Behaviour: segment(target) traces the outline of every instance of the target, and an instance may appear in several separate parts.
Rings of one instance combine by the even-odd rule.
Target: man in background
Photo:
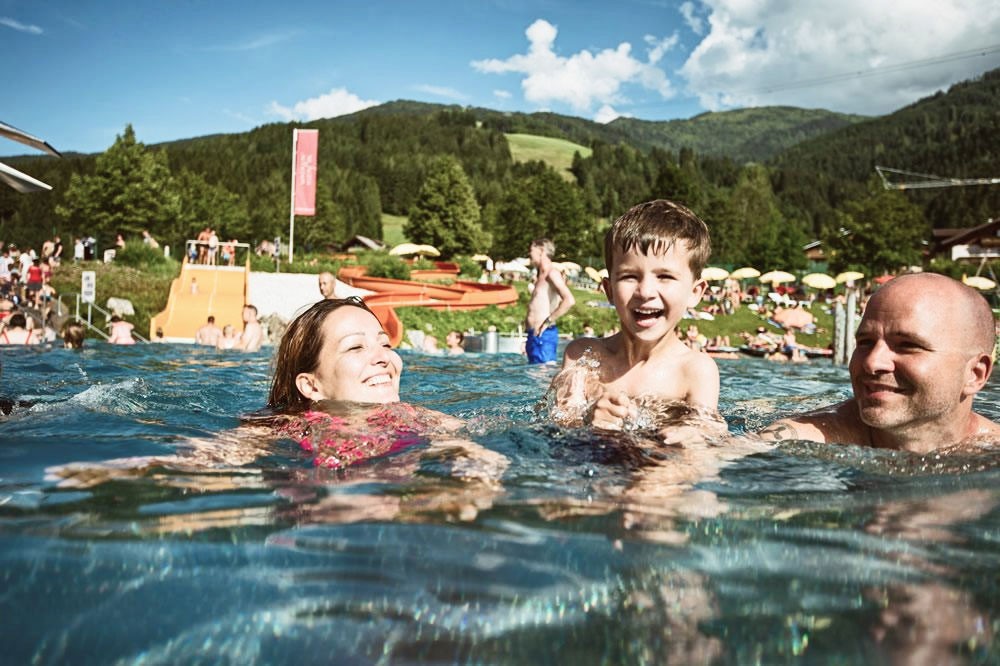
[[[526,320],[527,338],[525,350],[530,364],[557,362],[558,329],[556,325],[557,319],[570,310],[575,303],[575,299],[567,285],[561,272],[552,261],[555,250],[554,242],[546,238],[540,238],[532,242],[529,253],[532,266],[536,268],[537,274],[529,302]]]

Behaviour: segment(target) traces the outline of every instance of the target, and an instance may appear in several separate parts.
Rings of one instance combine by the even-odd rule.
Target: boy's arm
[[[717,411],[720,388],[719,372],[715,361],[705,353],[695,353],[688,366],[687,377],[687,402],[698,407]]]
[[[553,379],[547,394],[550,399],[550,415],[556,423],[570,427],[575,427],[588,420],[587,410],[601,388],[598,370],[587,361],[592,360],[599,364],[601,356],[601,341],[581,338],[570,342],[564,353],[562,369]]]

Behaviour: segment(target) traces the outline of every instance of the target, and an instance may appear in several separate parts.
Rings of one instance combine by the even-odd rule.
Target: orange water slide
[[[249,264],[239,267],[202,265],[189,263],[185,257],[179,276],[172,281],[166,309],[150,319],[150,340],[156,339],[156,329],[162,328],[164,339],[171,341],[194,341],[197,330],[206,323],[208,316],[214,316],[216,325],[221,328],[230,323],[241,332],[243,325],[242,312],[247,295]]]
[[[349,285],[374,292],[363,299],[376,315],[389,335],[393,346],[399,346],[404,334],[403,326],[393,308],[418,306],[450,310],[476,310],[492,305],[503,307],[518,303],[518,294],[514,287],[506,285],[483,284],[472,281],[457,281],[449,285],[445,285],[413,280],[401,280],[366,276],[364,266],[347,266],[339,271],[338,278]],[[452,276],[458,273],[449,271]]]

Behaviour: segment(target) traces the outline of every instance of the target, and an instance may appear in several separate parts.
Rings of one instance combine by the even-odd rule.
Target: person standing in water
[[[556,321],[575,305],[575,300],[561,272],[552,261],[555,250],[554,242],[546,238],[540,238],[532,242],[529,255],[532,266],[536,268],[537,272],[534,288],[531,293],[526,320],[527,338],[525,349],[529,363],[535,364],[556,362],[557,358],[558,332]]]
[[[258,351],[262,345],[263,339],[263,331],[261,326],[257,319],[257,307],[248,303],[243,309],[244,329],[239,341],[238,348],[248,352]]]
[[[115,314],[111,317],[110,324],[111,330],[108,342],[112,344],[123,345],[134,345],[136,342],[132,335],[134,325],[124,320],[119,315]]]

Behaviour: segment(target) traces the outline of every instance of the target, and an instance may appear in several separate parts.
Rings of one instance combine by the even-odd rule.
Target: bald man
[[[333,274],[329,272],[321,272],[318,277],[318,287],[323,299],[329,299],[336,298],[336,283],[337,281]]]
[[[800,439],[903,450],[923,454],[948,446],[979,441],[1000,441],[1000,426],[973,411],[973,398],[989,379],[992,370],[995,329],[992,311],[985,299],[972,288],[943,275],[924,273],[900,276],[888,282],[871,297],[856,334],[857,345],[849,366],[854,397],[840,404],[778,421],[759,433],[768,440]]]

